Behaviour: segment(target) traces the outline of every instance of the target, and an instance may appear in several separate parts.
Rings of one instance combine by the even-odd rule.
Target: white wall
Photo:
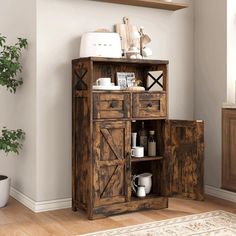
[[[71,59],[79,57],[79,38],[82,33],[100,28],[106,28],[111,29],[114,24],[122,21],[123,16],[129,16],[132,23],[145,27],[145,31],[151,35],[152,41],[151,45],[156,59],[170,59],[170,117],[177,119],[193,119],[193,64],[193,15],[192,0],[184,1],[191,4],[191,8],[175,12],[154,9],[120,5],[84,0],[38,0],[37,17],[37,156],[37,201],[49,200],[60,198],[66,198],[71,196]]]
[[[236,60],[236,1],[234,0],[228,0],[227,3],[227,102],[229,102],[233,103],[236,101],[235,96],[235,90],[236,72],[236,68],[235,64]]]
[[[2,151],[0,154],[0,174],[4,174],[11,177],[13,187],[33,199],[36,199],[36,187],[35,189],[36,179],[36,116],[35,110],[36,102],[36,0],[24,0],[20,1],[10,0],[0,0],[0,33],[8,37],[8,43],[15,43],[17,37],[27,38],[29,42],[29,48],[23,52],[22,64],[24,68],[22,75],[25,84],[13,95],[8,92],[2,87],[0,87],[0,131],[3,126],[6,126],[10,129],[22,128],[26,133],[26,138],[23,149],[18,157],[14,155],[9,154],[7,159]]]
[[[226,23],[227,1],[223,0],[197,0],[195,3],[195,104],[194,102],[195,110],[194,118],[206,120],[205,121],[205,183],[217,187],[221,187],[221,111],[222,103],[226,101],[227,81],[227,68],[226,64],[227,56],[227,36]]]
[[[146,8],[112,4],[83,0],[37,0],[37,11],[36,7],[36,0],[24,0],[20,1],[12,0],[2,1],[0,11],[0,31],[8,37],[11,43],[19,36],[26,37],[29,41],[29,48],[24,53],[23,63],[24,71],[22,75],[24,79],[24,85],[20,88],[15,96],[8,93],[0,87],[0,103],[1,109],[0,126],[6,125],[10,128],[23,128],[27,134],[23,149],[19,157],[10,156],[6,159],[0,158],[0,173],[4,173],[12,177],[14,188],[36,201],[40,201],[67,198],[71,196],[71,59],[79,57],[79,39],[82,33],[100,28],[112,29],[114,24],[122,21],[123,16],[129,16],[132,23],[145,27],[146,32],[150,34],[153,41],[150,46],[153,50],[154,54],[153,58],[160,59],[170,59],[170,118],[179,119],[193,119],[193,71],[193,13],[192,0],[182,1],[190,3],[191,7],[187,9],[175,12]]]

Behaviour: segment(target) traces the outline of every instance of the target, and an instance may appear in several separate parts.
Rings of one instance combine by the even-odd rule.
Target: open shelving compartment
[[[151,192],[144,197],[148,199],[152,198],[163,197],[163,189],[165,189],[164,185],[163,176],[163,163],[165,150],[164,143],[164,126],[165,120],[139,120],[132,122],[132,132],[138,132],[141,128],[142,121],[144,122],[144,126],[147,131],[153,130],[155,131],[156,147],[156,156],[152,157],[146,155],[146,156],[139,158],[131,157],[131,176],[138,175],[144,173],[148,173],[152,174],[152,185]],[[138,200],[133,190],[131,200]],[[139,140],[137,140],[137,146],[139,146]]]

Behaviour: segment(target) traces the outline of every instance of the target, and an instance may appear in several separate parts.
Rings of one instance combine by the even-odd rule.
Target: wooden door
[[[126,180],[129,176],[127,165],[129,165],[130,139],[131,133],[130,122],[126,121],[104,121],[100,122],[94,122],[94,148],[93,153],[94,163],[93,170],[94,168],[93,176],[94,196],[95,194],[94,203],[94,207],[104,205],[127,201],[130,194],[128,194],[130,191],[130,180]]]
[[[170,196],[179,195],[188,198],[198,200],[204,200],[204,131],[204,123],[201,121],[187,121],[167,120],[165,124],[165,149],[164,174],[165,172],[164,178],[166,190],[166,195]]]
[[[222,149],[223,153],[222,168],[222,188],[232,191],[236,192],[236,109],[223,109],[223,119],[222,140]]]

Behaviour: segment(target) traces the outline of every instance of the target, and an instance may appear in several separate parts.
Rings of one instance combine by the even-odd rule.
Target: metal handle
[[[128,152],[127,155],[127,161],[126,170],[129,171],[131,170],[131,153]]]
[[[152,107],[152,104],[150,103],[146,106],[148,107]]]
[[[113,100],[110,104],[110,108],[115,108],[116,105],[114,101]]]

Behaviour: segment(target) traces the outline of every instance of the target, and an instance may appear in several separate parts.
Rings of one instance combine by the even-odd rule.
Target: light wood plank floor
[[[11,198],[7,207],[0,209],[0,236],[66,236],[79,235],[85,233],[108,229],[125,226],[144,223],[171,218],[209,211],[218,210],[225,210],[236,214],[236,204],[222,200],[207,196],[205,202],[199,202],[174,198],[169,200],[169,209],[144,211],[136,213],[126,214],[111,217],[92,221],[88,220],[83,212],[73,212],[69,209],[41,213],[35,214],[15,200]]]

